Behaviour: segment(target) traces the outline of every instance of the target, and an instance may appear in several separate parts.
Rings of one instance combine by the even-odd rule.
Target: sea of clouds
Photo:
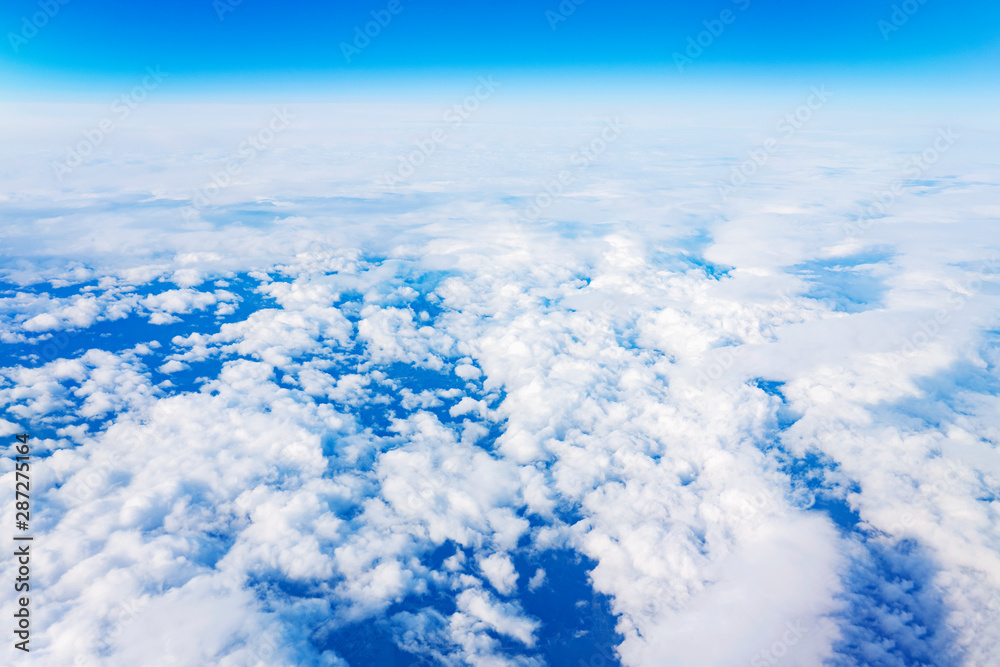
[[[448,126],[446,105],[147,105],[101,140],[70,174],[56,168],[108,111],[101,106],[4,105],[0,147],[0,398],[2,435],[34,434],[32,651],[22,657],[6,642],[2,662],[45,665],[887,665],[982,665],[1000,662],[1000,235],[1000,173],[996,124],[970,115],[886,111],[863,117],[831,102],[783,133],[811,92],[746,110],[627,113],[624,109],[496,108]],[[12,497],[14,461],[3,458],[4,498]],[[13,502],[4,501],[0,514],[7,540],[14,524]],[[275,113],[289,124],[266,136]],[[13,580],[15,563],[6,559],[2,580]]]

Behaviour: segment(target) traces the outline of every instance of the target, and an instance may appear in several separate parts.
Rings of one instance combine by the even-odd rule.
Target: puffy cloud
[[[39,610],[31,664],[142,664],[152,650],[177,664],[347,664],[337,634],[373,627],[403,650],[446,665],[542,665],[558,622],[530,603],[557,590],[562,572],[536,562],[545,551],[569,548],[586,559],[591,595],[606,595],[618,636],[606,652],[627,665],[787,664],[989,664],[997,660],[1000,577],[996,515],[998,422],[997,271],[991,234],[998,176],[990,143],[949,154],[955,174],[932,187],[909,184],[892,211],[851,238],[842,229],[873,184],[893,178],[912,138],[896,128],[876,147],[848,125],[802,138],[725,202],[705,193],[728,173],[718,159],[743,146],[737,129],[707,136],[642,119],[533,225],[511,225],[512,208],[529,200],[593,126],[583,121],[548,129],[484,124],[473,139],[505,156],[510,172],[488,183],[464,160],[483,151],[444,151],[418,180],[389,195],[364,174],[383,172],[372,136],[350,131],[307,138],[222,196],[207,222],[177,227],[189,165],[207,157],[205,145],[164,160],[163,192],[139,196],[150,175],[115,153],[62,192],[3,201],[5,238],[20,260],[4,269],[0,335],[13,350],[0,371],[1,432],[37,432],[36,525],[43,582],[33,594]],[[103,180],[119,184],[96,199],[90,192]],[[256,289],[237,289],[247,275],[260,282]]]
[[[411,310],[393,307],[383,308],[374,305],[365,307],[361,312],[361,320],[358,326],[359,338],[365,342],[372,360],[376,364],[396,362],[409,363],[437,370],[444,366],[440,354],[446,354],[454,342],[448,335],[429,326],[417,326]]]
[[[176,290],[169,290],[147,296],[140,301],[141,305],[150,311],[150,321],[154,324],[165,324],[179,321],[175,315],[189,312],[193,310],[200,310],[217,303],[217,297],[213,294],[190,289],[180,289]]]
[[[461,631],[468,632],[479,621],[498,633],[511,637],[530,647],[535,643],[534,633],[538,626],[538,622],[532,619],[526,618],[511,603],[499,603],[484,591],[473,589],[465,589],[456,598],[458,608],[461,613],[451,618],[453,632]]]
[[[201,359],[206,357],[209,346],[216,346],[224,352],[259,358],[274,366],[286,366],[292,363],[292,359],[308,354],[317,355],[329,344],[346,344],[352,332],[352,324],[335,308],[324,308],[313,306],[304,310],[291,312],[281,309],[266,309],[253,312],[246,321],[223,324],[218,333],[210,336],[197,333],[175,339],[175,345],[190,348],[188,352],[178,355],[177,360]]]
[[[479,565],[490,584],[501,594],[508,595],[514,591],[518,578],[518,574],[511,559],[507,556],[502,554],[493,554],[479,561]]]

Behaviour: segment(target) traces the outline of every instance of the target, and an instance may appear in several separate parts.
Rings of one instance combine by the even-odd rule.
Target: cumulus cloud
[[[913,139],[898,128],[878,147],[858,139],[850,123],[793,141],[760,176],[723,202],[706,193],[722,175],[718,159],[740,149],[741,129],[698,137],[642,118],[533,225],[514,225],[511,216],[572,153],[594,124],[583,120],[552,130],[485,123],[473,139],[510,157],[510,172],[485,185],[465,160],[482,151],[451,151],[390,198],[362,174],[381,174],[374,136],[356,132],[304,137],[218,201],[217,224],[178,229],[167,222],[185,200],[184,169],[169,166],[160,192],[139,198],[149,173],[132,173],[118,154],[52,197],[0,201],[17,265],[3,266],[0,331],[11,351],[0,369],[1,432],[33,431],[40,457],[33,482],[38,551],[37,628],[29,664],[141,664],[152,651],[176,664],[356,664],[351,632],[445,665],[543,665],[568,641],[538,597],[564,595],[565,572],[539,559],[558,550],[576,554],[590,596],[607,599],[614,646],[593,642],[594,655],[623,664],[989,664],[997,659],[1000,582],[995,506],[999,483],[997,244],[989,240],[998,176],[983,147],[949,151],[950,174],[933,187],[912,185],[885,216],[849,238],[842,228],[873,183],[893,178]],[[123,176],[98,207],[89,191],[110,174]],[[84,234],[100,217],[110,230],[101,243]],[[330,157],[329,146],[351,146],[363,160]],[[259,226],[238,223],[246,211],[263,212]],[[510,146],[533,146],[530,158],[511,158]],[[62,216],[58,234],[37,220]],[[693,156],[682,164],[670,158],[680,146]],[[212,147],[185,147],[193,159]]]
[[[178,321],[174,314],[187,313],[193,310],[200,310],[217,303],[217,297],[213,294],[190,289],[180,289],[176,290],[169,290],[147,296],[140,301],[141,305],[150,311],[150,321],[155,324],[164,324]]]
[[[514,591],[518,576],[513,563],[508,556],[500,554],[493,554],[479,561],[479,565],[485,576],[492,586],[501,594],[508,595]]]

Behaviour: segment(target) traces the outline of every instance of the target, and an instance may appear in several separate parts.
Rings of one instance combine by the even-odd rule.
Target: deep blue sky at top
[[[399,0],[403,9],[348,63],[340,44],[353,42],[356,30],[389,5],[389,0],[341,0],[322,2],[259,0],[63,0],[7,0],[0,12],[0,90],[42,89],[70,82],[132,80],[148,65],[159,65],[173,76],[173,81],[241,80],[247,86],[329,77],[346,79],[405,73],[409,76],[461,70],[514,69],[541,74],[569,69],[612,72],[661,70],[665,76],[679,76],[672,54],[681,52],[724,10],[732,11],[732,19],[686,70],[688,76],[713,72],[760,73],[812,68],[873,72],[888,77],[901,70],[996,78],[1000,40],[1000,4],[993,0],[857,0],[704,0],[681,2],[622,0],[564,0],[543,0],[471,1]],[[10,35],[25,35],[25,20],[40,12],[43,4],[53,13],[29,40],[12,45]],[[896,15],[899,29],[886,34],[895,6],[912,10]]]

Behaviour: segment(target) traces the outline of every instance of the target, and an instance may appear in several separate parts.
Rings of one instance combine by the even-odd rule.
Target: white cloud
[[[513,563],[509,557],[503,554],[493,554],[479,561],[480,568],[494,589],[503,595],[509,595],[514,591],[518,580],[518,576]]]
[[[929,654],[952,664],[991,664],[997,660],[1000,577],[995,499],[999,486],[996,324],[1000,306],[992,258],[996,192],[995,137],[955,147],[939,189],[913,190],[859,239],[844,239],[841,225],[872,184],[892,177],[912,138],[899,122],[874,145],[846,125],[800,138],[725,204],[707,195],[743,130],[698,134],[691,123],[658,124],[642,119],[532,226],[513,228],[509,213],[572,154],[588,123],[566,123],[548,130],[485,124],[468,140],[505,156],[505,174],[484,180],[475,164],[485,149],[449,151],[400,192],[385,198],[367,175],[384,172],[376,146],[407,134],[378,116],[367,135],[353,127],[306,137],[219,199],[219,219],[251,205],[267,223],[177,229],[173,203],[185,200],[187,165],[211,153],[213,146],[170,146],[186,159],[157,160],[162,148],[142,142],[149,164],[166,164],[161,193],[147,193],[148,166],[125,169],[125,156],[112,152],[64,191],[44,191],[20,171],[10,187],[31,194],[3,200],[6,250],[21,259],[3,275],[19,286],[2,294],[2,340],[36,359],[13,358],[0,373],[1,430],[53,429],[36,476],[39,551],[38,628],[31,664],[141,664],[151,649],[181,665],[342,663],[317,637],[391,615],[401,645],[446,665],[540,664],[547,619],[531,617],[517,598],[518,564],[548,549],[571,548],[594,561],[590,584],[611,600],[624,665],[750,663],[781,651],[788,664],[859,661],[866,653],[890,664]],[[236,281],[235,271],[263,280],[248,317],[165,341],[135,340],[116,352],[99,335],[43,359],[56,334],[110,322],[128,332],[144,312],[155,325],[215,306],[216,315],[235,315],[235,292],[192,290],[207,280]],[[823,459],[823,482],[859,516],[859,528],[837,528],[827,512],[800,509],[811,492],[784,464],[809,454]],[[153,382],[209,359],[223,369],[197,389]],[[755,378],[782,382],[783,400],[754,385]],[[555,581],[532,563],[529,591]],[[62,290],[92,280],[74,296],[51,296],[42,281]],[[445,600],[446,613],[424,606],[436,595]],[[897,595],[898,608],[881,605],[877,595]],[[862,300],[837,309],[843,291]],[[159,278],[178,288],[150,293]],[[149,123],[170,124],[150,109]],[[510,146],[533,147],[518,158]]]
[[[457,614],[452,620],[453,628],[467,625],[469,619],[480,622],[497,632],[511,637],[530,647],[535,643],[534,634],[538,627],[538,621],[524,617],[512,604],[495,601],[486,591],[474,589],[466,589],[457,596],[456,601],[461,614]]]
[[[533,591],[538,589],[545,583],[546,577],[546,573],[544,569],[538,568],[535,573],[529,580],[528,585],[529,590]]]
[[[167,324],[179,321],[175,315],[188,313],[194,310],[202,310],[217,303],[217,298],[215,294],[189,289],[179,289],[175,290],[169,290],[144,297],[141,301],[141,305],[150,311],[150,322],[154,324]]]

